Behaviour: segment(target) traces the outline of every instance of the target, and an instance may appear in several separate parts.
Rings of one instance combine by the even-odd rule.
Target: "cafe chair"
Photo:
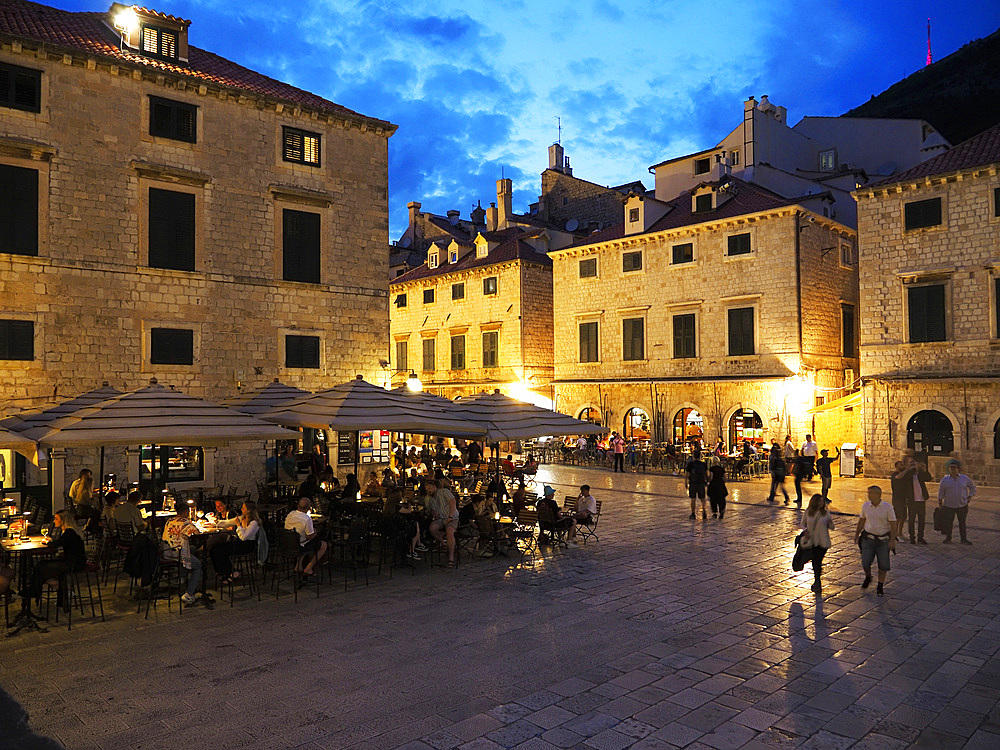
[[[551,544],[555,547],[567,547],[566,535],[569,529],[557,526],[557,520],[549,507],[542,505],[537,509],[538,524],[540,531],[548,536]]]
[[[228,588],[228,594],[231,606],[234,606],[234,587],[239,586],[247,587],[251,600],[255,589],[260,602],[261,600],[260,587],[256,584],[255,569],[258,564],[258,553],[256,549],[249,552],[231,556],[232,571],[240,573],[238,578],[230,578],[229,582],[223,582],[222,577],[216,574],[216,578],[219,584],[219,594],[221,600],[224,590]],[[266,533],[261,528],[258,533]]]
[[[345,575],[344,582],[346,592],[348,588],[348,572],[353,571],[354,581],[357,582],[357,574],[359,567],[364,568],[365,580],[365,585],[368,586],[368,568],[367,549],[368,517],[358,516],[352,520],[346,538],[329,540],[329,553],[331,563],[335,550],[340,552],[339,556],[344,568]]]
[[[58,588],[62,589],[65,600],[65,606],[61,608],[66,612],[68,630],[72,629],[74,609],[79,609],[80,618],[86,616],[85,607],[89,604],[91,611],[91,617],[96,618],[99,606],[101,620],[105,622],[105,616],[100,585],[100,567],[89,560],[80,571],[71,572],[63,574],[59,583],[59,587],[54,590],[50,586],[43,592],[46,599],[46,619],[48,619],[48,611],[53,595],[58,600]],[[57,602],[55,617],[55,622],[58,623],[60,607]],[[97,591],[96,599],[94,595],[94,587]]]
[[[273,556],[275,564],[273,582],[276,600],[280,594],[280,585],[282,581],[291,580],[294,600],[297,604],[297,596],[301,575],[294,570],[303,555],[299,540],[298,531],[278,528],[277,533],[277,543],[276,554],[269,555],[269,562]],[[318,580],[317,582],[317,596],[319,595]],[[276,551],[272,547],[272,552]]]
[[[596,504],[596,513],[589,522],[582,523],[578,521],[577,528],[577,535],[585,543],[591,538],[600,541],[596,531],[601,514],[603,501],[597,499]]]
[[[155,609],[157,600],[161,595],[161,589],[166,594],[168,613],[170,609],[170,603],[176,591],[179,612],[182,616],[184,607],[181,596],[187,581],[187,571],[181,564],[179,559],[164,559],[163,554],[169,548],[164,544],[160,543],[156,567],[153,573],[147,596],[146,603],[145,619],[149,618],[150,604]],[[141,598],[138,605],[141,607]]]
[[[114,525],[115,531],[114,545],[108,557],[108,562],[105,572],[105,582],[106,584],[112,557],[117,558],[118,565],[113,587],[113,593],[116,593],[119,575],[122,571],[124,560],[134,542],[135,536],[134,528],[131,523],[121,524],[116,521],[111,521]],[[132,582],[130,581],[129,593],[131,594],[132,590]]]
[[[526,555],[530,556],[533,563],[537,548],[535,532],[538,521],[538,515],[537,511],[525,509],[521,511],[511,532],[512,539],[519,552],[519,563],[523,561]]]

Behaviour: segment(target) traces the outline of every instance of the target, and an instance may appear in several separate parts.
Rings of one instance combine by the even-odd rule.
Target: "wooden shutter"
[[[9,360],[30,361],[34,359],[33,347],[34,339],[34,321],[8,320],[0,320],[0,360]]]
[[[283,280],[311,283],[320,283],[320,218],[319,214],[286,209],[283,212]]]
[[[461,369],[465,369],[465,335],[451,337],[451,369],[456,370]]]
[[[599,360],[597,352],[598,322],[588,322],[579,324],[579,340],[580,362],[595,362]]]
[[[435,339],[422,339],[422,369],[425,371],[434,371],[436,368],[436,344]]]
[[[737,308],[728,310],[729,338],[729,356],[743,356],[755,354],[754,339],[754,331],[753,308]]]
[[[38,256],[38,170],[29,169],[0,164],[0,252],[34,256]]]
[[[404,372],[408,370],[408,342],[404,341],[398,341],[396,344],[396,361],[395,370]]]
[[[193,331],[188,329],[154,328],[150,330],[150,364],[176,365],[193,365]]]
[[[623,322],[623,360],[642,360],[644,357],[644,319],[639,318],[637,319],[628,319]]]
[[[320,339],[316,336],[309,336],[287,335],[285,339],[286,355],[286,368],[305,368],[316,369],[320,367]]]
[[[695,314],[691,313],[687,314],[673,316],[674,358],[690,358],[695,356]]]
[[[498,333],[494,331],[483,333],[483,368],[493,368],[498,366]]]
[[[0,106],[32,112],[40,112],[40,93],[41,71],[16,66],[0,65]]]
[[[914,343],[937,341],[942,341],[946,339],[945,320],[945,290],[944,285],[929,285],[908,288],[908,306],[909,340]]]

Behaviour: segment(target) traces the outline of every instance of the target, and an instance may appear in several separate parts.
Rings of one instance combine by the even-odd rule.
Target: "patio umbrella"
[[[223,400],[220,404],[246,414],[256,415],[270,411],[283,404],[294,399],[310,395],[310,392],[299,388],[281,383],[276,377],[272,382],[256,390]]]
[[[0,450],[11,449],[29,458],[34,455],[36,448],[35,442],[26,437],[8,429],[0,427]]]

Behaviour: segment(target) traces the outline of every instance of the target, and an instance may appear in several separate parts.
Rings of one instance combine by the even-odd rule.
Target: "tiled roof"
[[[963,142],[944,153],[934,157],[903,172],[875,183],[864,186],[863,190],[905,182],[927,177],[946,174],[976,167],[1000,163],[1000,123],[991,128]]]
[[[667,213],[651,226],[647,232],[634,234],[629,236],[638,236],[750,214],[797,204],[797,200],[785,198],[764,188],[730,176],[724,181],[704,184],[720,185],[727,181],[732,187],[732,196],[715,210],[695,213],[692,209],[691,191],[686,190],[674,199],[666,202],[671,208]],[[569,247],[579,247],[624,238],[624,222],[617,226],[594,233]]]
[[[468,270],[519,260],[549,267],[553,261],[545,254],[537,251],[521,238],[525,236],[522,230],[515,228],[482,234],[486,239],[501,242],[488,253],[486,257],[478,258],[474,248],[461,255],[456,263],[448,263],[446,257],[441,258],[437,268],[431,269],[426,263],[390,281],[390,284],[400,283],[439,276],[459,271]]]
[[[0,35],[43,43],[47,47],[104,57],[112,61],[150,68],[202,82],[245,91],[261,96],[295,104],[325,113],[363,119],[394,132],[395,126],[390,123],[365,116],[309,92],[265,76],[212,53],[189,45],[187,64],[149,58],[121,46],[118,37],[103,22],[107,15],[101,12],[70,12],[25,0],[0,0]],[[164,14],[153,11],[155,15],[167,18]]]

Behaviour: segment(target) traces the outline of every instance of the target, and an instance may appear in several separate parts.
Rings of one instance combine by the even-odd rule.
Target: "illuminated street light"
[[[407,389],[412,392],[422,392],[422,383],[415,373],[412,371],[406,381]]]

